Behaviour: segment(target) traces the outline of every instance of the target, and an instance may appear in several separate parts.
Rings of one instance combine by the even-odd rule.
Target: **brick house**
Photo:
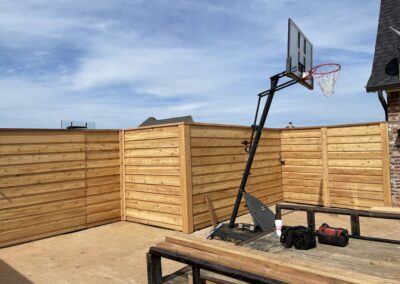
[[[399,136],[400,128],[400,78],[399,73],[400,51],[400,5],[399,1],[389,0],[382,0],[381,4],[378,27],[372,72],[366,87],[367,92],[376,92],[384,108],[388,123],[391,182],[392,200],[393,207],[400,207],[400,140]],[[386,100],[383,93],[386,93]]]

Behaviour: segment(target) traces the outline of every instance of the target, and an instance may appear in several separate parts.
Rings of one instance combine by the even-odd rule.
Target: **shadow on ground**
[[[0,283],[7,283],[24,284],[33,283],[23,275],[21,274],[12,267],[2,260],[0,258]]]

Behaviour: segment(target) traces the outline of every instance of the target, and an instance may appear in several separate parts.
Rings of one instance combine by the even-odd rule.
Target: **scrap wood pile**
[[[178,255],[185,256],[197,259],[207,263],[214,264],[234,269],[268,278],[290,283],[303,283],[306,278],[308,283],[376,283],[396,283],[393,279],[357,272],[351,269],[343,269],[327,265],[322,265],[316,261],[312,262],[299,258],[290,258],[266,252],[238,246],[231,243],[215,240],[205,240],[201,238],[193,236],[175,236],[171,237],[166,237],[164,242],[157,244],[155,248],[167,251]]]

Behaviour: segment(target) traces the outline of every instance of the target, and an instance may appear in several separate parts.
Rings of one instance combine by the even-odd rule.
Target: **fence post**
[[[126,206],[125,181],[125,146],[124,141],[125,139],[124,130],[120,130],[119,135],[119,141],[120,161],[120,184],[121,210],[121,220],[124,221],[126,220]]]
[[[383,191],[384,205],[388,207],[392,206],[391,194],[390,167],[389,149],[388,124],[386,123],[381,123],[380,126],[381,135],[382,159],[383,182]]]
[[[192,199],[192,181],[191,160],[190,137],[190,125],[183,123],[178,125],[179,131],[179,145],[180,167],[181,194],[182,224],[182,231],[185,233],[192,233],[194,230],[193,220]]]
[[[327,134],[327,129],[328,128],[325,127],[321,128],[321,142],[322,148],[321,146],[322,154],[322,165],[323,173],[322,184],[323,204],[326,208],[330,206],[330,202],[329,181],[328,160]]]

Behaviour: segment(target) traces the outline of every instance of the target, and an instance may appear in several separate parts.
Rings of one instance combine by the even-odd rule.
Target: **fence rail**
[[[250,140],[251,129],[247,127],[193,123],[180,123],[167,125],[111,131],[0,129],[0,246],[11,244],[90,227],[122,219],[182,231],[187,233],[211,225],[206,199],[212,200],[216,216],[220,222],[229,218],[238,189],[247,158],[244,142]],[[267,204],[273,204],[283,201],[334,207],[366,209],[370,207],[391,206],[387,123],[370,123],[362,125],[329,126],[294,129],[265,129],[261,139],[248,183],[247,190]],[[242,203],[239,213],[245,213],[246,209]]]

